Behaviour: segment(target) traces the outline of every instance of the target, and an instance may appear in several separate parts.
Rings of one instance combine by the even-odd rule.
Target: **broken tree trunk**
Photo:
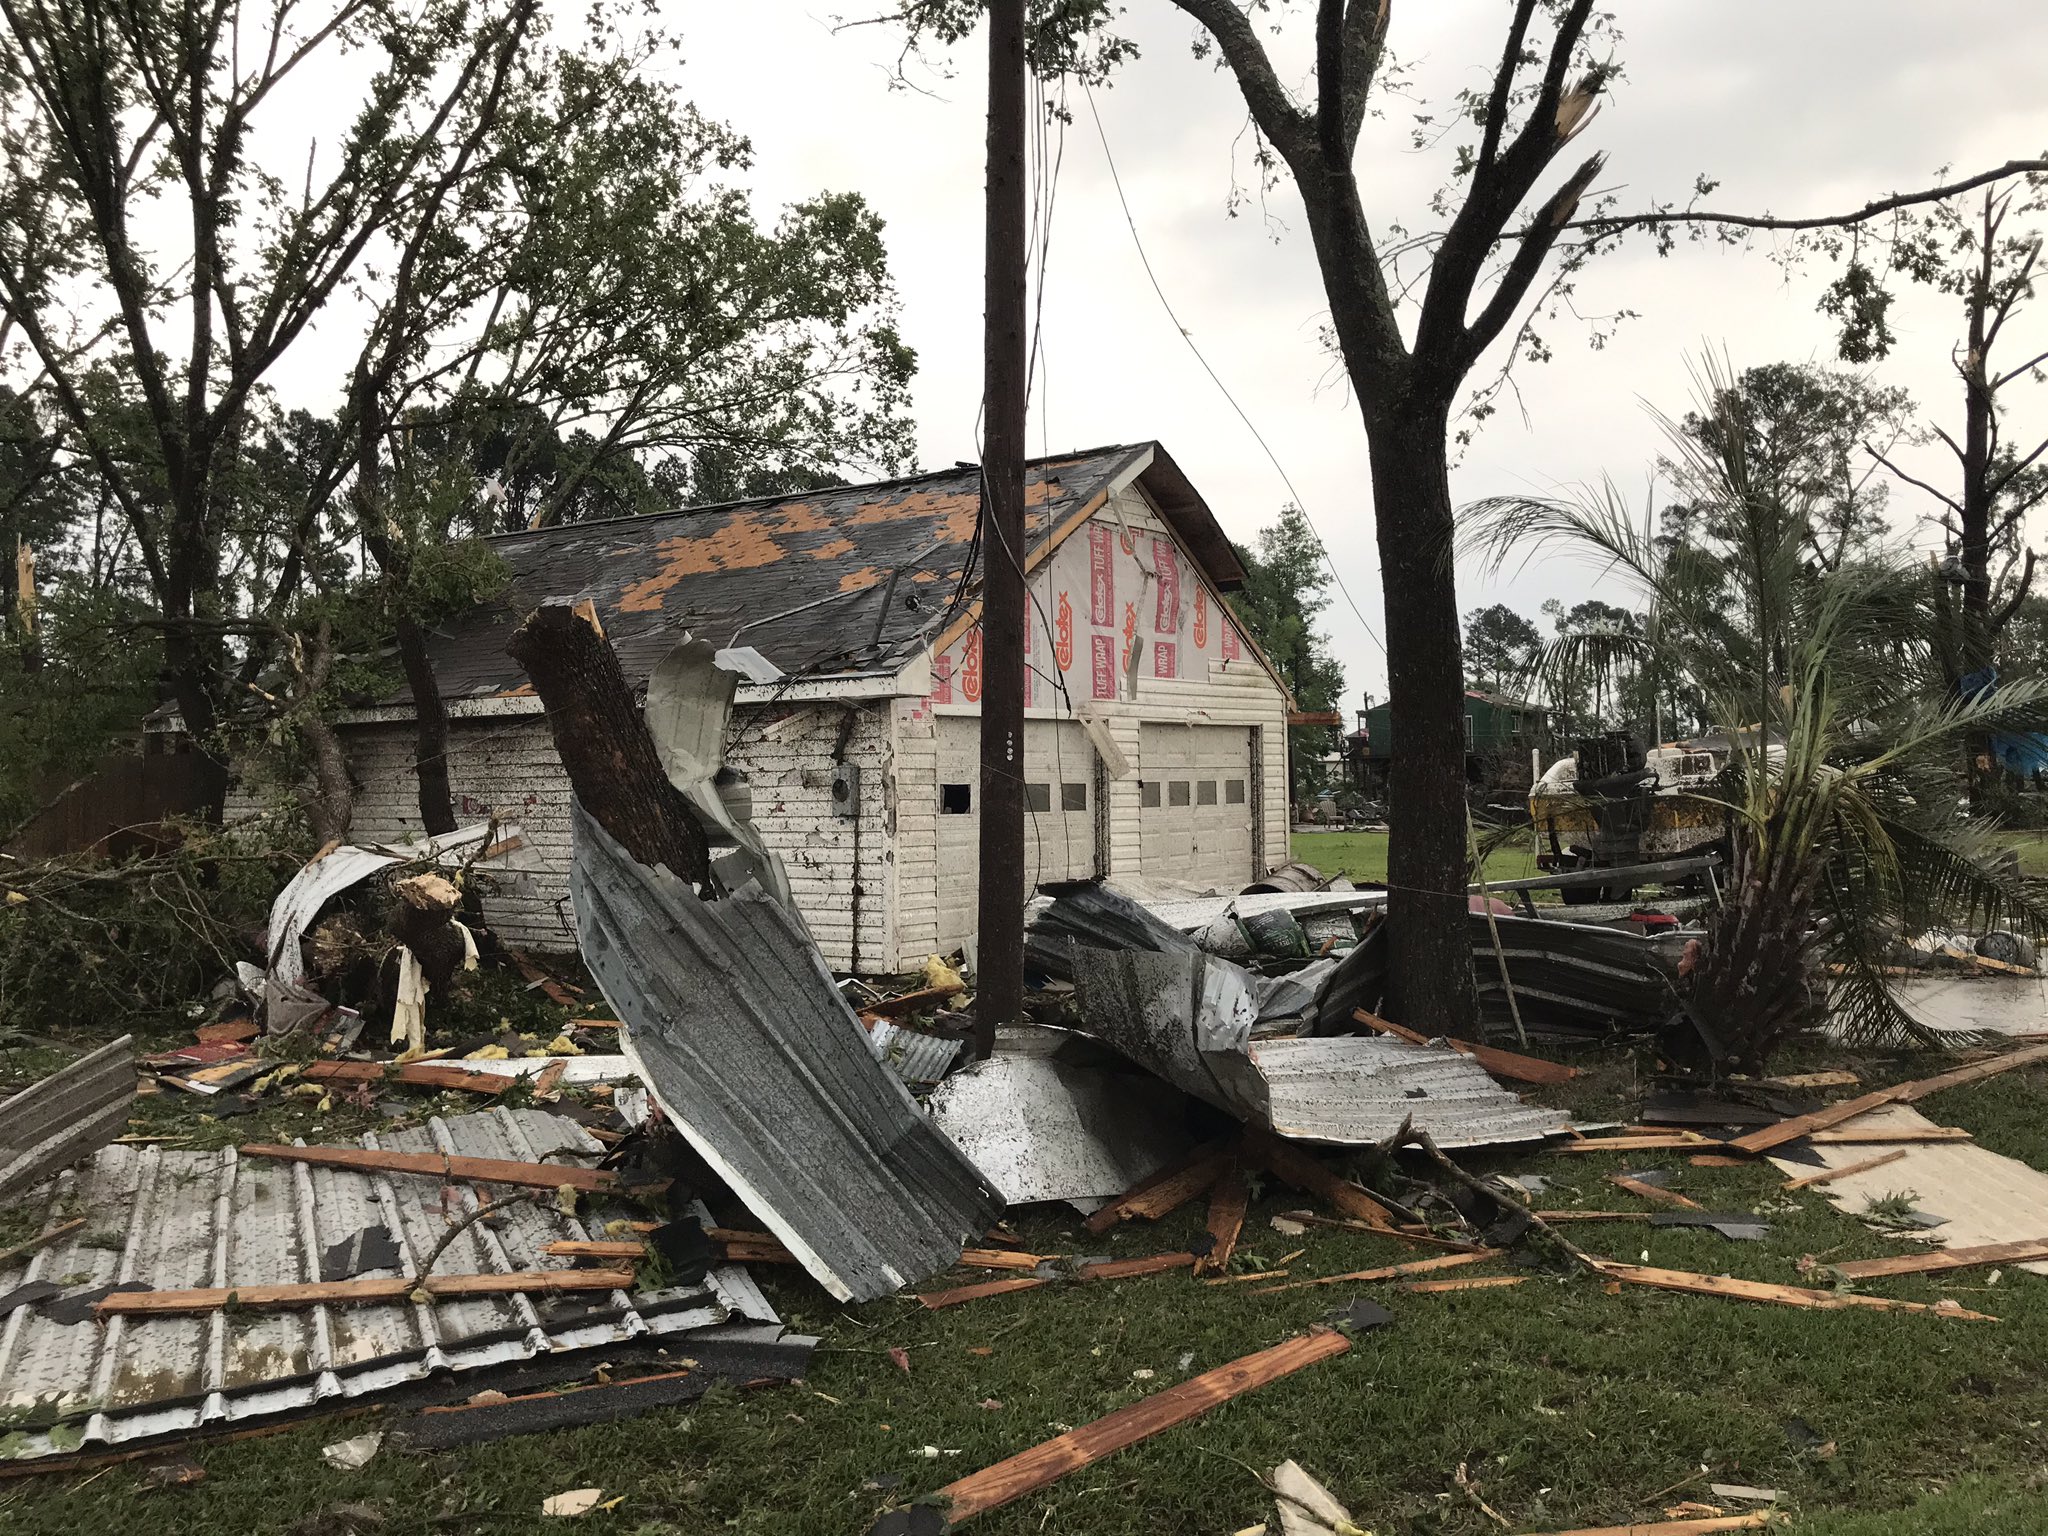
[[[507,652],[524,668],[544,706],[563,767],[582,806],[636,861],[663,866],[691,884],[702,884],[709,875],[708,847],[703,829],[664,771],[640,709],[590,606],[551,600],[532,613],[507,644]]]

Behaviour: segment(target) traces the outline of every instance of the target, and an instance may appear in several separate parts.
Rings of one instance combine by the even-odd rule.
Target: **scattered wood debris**
[[[1826,1169],[1789,1180],[1781,1187],[1786,1191],[1792,1191],[1833,1181],[1845,1177],[1869,1171],[1903,1159],[1908,1154],[1903,1146],[1886,1153],[1837,1168]]]
[[[1702,1274],[1600,1260],[1600,1271],[1619,1281],[1675,1291],[1819,1309],[1841,1309],[1856,1308],[1927,1313],[1964,1320],[1998,1321],[1993,1317],[1944,1303],[1928,1304]]]
[[[2048,1237],[1932,1251],[1884,1258],[1848,1262],[1832,1265],[1834,1272],[1846,1279],[1868,1279],[1895,1275],[1944,1272],[1994,1264],[2030,1262],[2048,1260]]]

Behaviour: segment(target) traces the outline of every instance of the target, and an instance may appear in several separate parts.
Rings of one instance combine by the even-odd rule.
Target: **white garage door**
[[[1233,890],[1257,876],[1254,860],[1255,827],[1251,769],[1254,732],[1250,728],[1148,723],[1141,727],[1140,752],[1141,867],[1145,876]]]
[[[1023,881],[1027,892],[1045,883],[1090,877],[1098,873],[1096,754],[1083,728],[1072,722],[1026,720],[1025,809]],[[937,825],[938,930],[942,948],[957,945],[975,932],[978,895],[979,821],[979,720],[973,717],[948,717],[938,720],[939,798]]]

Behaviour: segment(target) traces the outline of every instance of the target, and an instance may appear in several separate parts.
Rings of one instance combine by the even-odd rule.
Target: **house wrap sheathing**
[[[966,465],[937,475],[497,537],[490,541],[514,574],[504,599],[436,635],[432,660],[452,717],[449,768],[460,821],[494,813],[523,827],[539,866],[488,902],[487,920],[508,942],[543,950],[575,947],[568,897],[569,792],[540,703],[503,645],[524,614],[545,597],[590,598],[633,686],[684,633],[763,656],[779,674],[740,686],[727,761],[748,779],[756,827],[785,862],[800,911],[833,968],[880,974],[973,943],[977,880],[981,653],[976,525],[979,471]],[[1100,875],[1231,891],[1287,860],[1286,691],[1221,600],[1244,576],[1211,512],[1158,444],[1137,444],[1035,461],[1029,471],[1025,885]],[[358,791],[352,837],[388,843],[419,831],[410,699],[402,690],[342,722]],[[260,809],[238,788],[229,814]]]

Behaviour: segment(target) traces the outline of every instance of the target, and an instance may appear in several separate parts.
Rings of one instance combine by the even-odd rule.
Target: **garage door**
[[[1083,728],[1072,722],[1026,720],[1025,808],[1023,881],[1027,892],[1044,883],[1090,877],[1098,872],[1096,825],[1096,754]],[[975,931],[978,896],[979,820],[979,720],[971,717],[941,717],[938,722],[939,798],[937,825],[938,928],[942,946],[958,944]]]
[[[1140,792],[1141,866],[1145,876],[1233,890],[1256,876],[1251,772],[1253,733],[1249,728],[1147,723],[1140,728]]]

